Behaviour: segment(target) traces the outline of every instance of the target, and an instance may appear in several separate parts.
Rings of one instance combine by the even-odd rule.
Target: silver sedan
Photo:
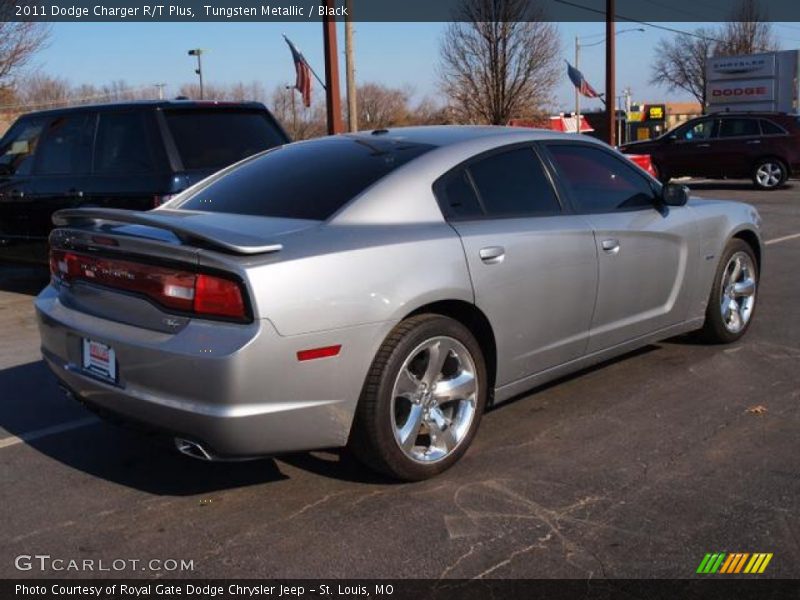
[[[652,342],[693,331],[709,342],[732,342],[744,335],[754,315],[762,251],[758,214],[750,205],[689,199],[687,188],[659,183],[608,146],[590,139],[535,130],[483,127],[431,127],[373,131],[290,144],[247,159],[194,186],[164,206],[146,213],[94,208],[60,211],[51,238],[52,283],[35,299],[45,359],[67,393],[96,411],[167,433],[183,453],[209,460],[240,459],[293,451],[348,446],[366,465],[403,480],[424,479],[447,469],[468,450],[484,410],[540,384]]]

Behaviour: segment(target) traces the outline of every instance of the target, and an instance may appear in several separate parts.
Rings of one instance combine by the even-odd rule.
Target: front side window
[[[47,127],[38,153],[36,171],[42,174],[84,174],[89,172],[91,165],[92,145],[94,134],[95,115],[87,113],[79,113],[55,118]]]
[[[753,119],[739,119],[727,118],[721,120],[718,137],[723,138],[732,137],[755,136],[760,135],[760,128],[757,120]]]
[[[395,169],[434,148],[430,145],[383,139],[354,138],[341,136],[321,138],[280,147],[244,163],[198,190],[180,204],[177,208],[203,211],[301,219],[325,220],[371,185]]]
[[[648,180],[621,159],[604,150],[583,145],[555,144],[547,146],[562,181],[579,211],[593,213],[646,208],[653,208],[655,196],[652,186]]]
[[[678,130],[676,133],[677,139],[687,141],[700,141],[710,139],[712,136],[714,121],[710,119],[701,121]]]
[[[34,154],[44,126],[44,119],[36,118],[19,121],[14,125],[0,147],[0,176],[7,175],[25,175],[31,173]]]

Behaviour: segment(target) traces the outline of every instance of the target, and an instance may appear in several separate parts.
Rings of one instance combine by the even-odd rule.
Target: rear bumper
[[[44,359],[59,380],[74,394],[101,413],[109,413],[203,445],[217,458],[244,458],[293,451],[346,445],[361,387],[374,354],[392,325],[385,323],[282,338],[267,319],[244,325],[194,320],[177,334],[166,334],[138,328],[88,315],[65,307],[52,287],[46,288],[35,301]],[[83,337],[110,345],[116,353],[118,378],[116,385],[96,378],[83,371],[81,354]],[[297,351],[336,344],[343,345],[339,356],[298,363]]]

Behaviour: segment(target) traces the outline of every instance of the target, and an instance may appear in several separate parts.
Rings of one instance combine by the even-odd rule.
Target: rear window
[[[267,115],[262,111],[224,110],[192,110],[165,111],[166,120],[185,169],[219,169],[252,155],[282,144],[287,141]]]
[[[369,186],[400,166],[432,149],[435,146],[386,140],[343,137],[336,136],[284,146],[245,163],[224,176],[198,191],[180,205],[182,209],[276,217],[319,220],[325,220]]]

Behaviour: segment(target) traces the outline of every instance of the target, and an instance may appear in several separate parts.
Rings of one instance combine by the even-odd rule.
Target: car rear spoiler
[[[252,255],[279,252],[283,246],[277,243],[265,244],[263,239],[247,234],[197,223],[186,224],[180,223],[193,213],[168,211],[146,212],[118,209],[92,208],[77,208],[57,210],[53,215],[52,220],[55,225],[60,227],[71,226],[111,224],[134,224],[147,226],[172,232],[182,243],[189,244],[200,242],[206,246],[240,255]]]

